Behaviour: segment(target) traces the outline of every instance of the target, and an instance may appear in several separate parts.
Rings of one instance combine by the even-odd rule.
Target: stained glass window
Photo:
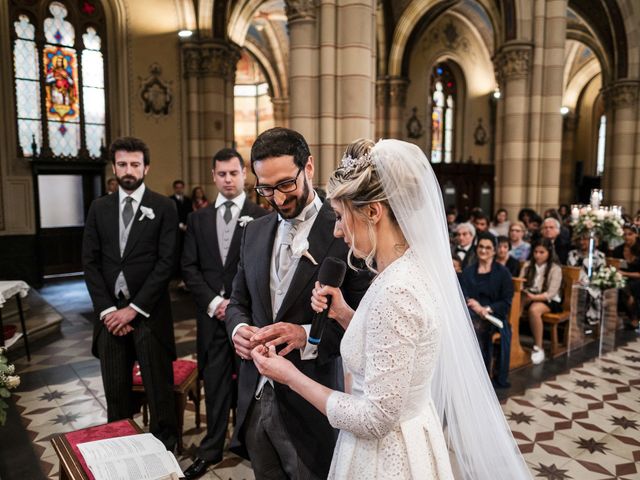
[[[455,78],[449,66],[445,63],[441,63],[434,67],[431,78],[431,163],[451,163],[453,160],[453,152],[455,128],[455,105],[456,85]]]
[[[25,156],[33,156],[33,144],[40,150],[42,143],[40,100],[39,67],[37,50],[35,40],[35,28],[26,15],[19,15],[18,19],[14,24],[16,39],[14,43],[14,69],[16,93],[18,140]]]
[[[27,6],[15,7],[14,22],[14,65],[18,142],[22,156],[29,157],[35,154],[45,157],[79,157],[100,158],[107,142],[106,115],[106,93],[104,59],[104,44],[103,31],[104,15],[97,0],[68,3],[58,1],[44,0]]]

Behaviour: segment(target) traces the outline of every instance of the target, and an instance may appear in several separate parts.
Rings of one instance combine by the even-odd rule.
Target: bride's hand
[[[252,350],[251,355],[260,374],[265,376],[270,379],[283,384],[289,384],[292,377],[297,371],[296,367],[288,360],[277,354],[274,346],[266,347],[263,345],[258,345]]]
[[[346,327],[352,317],[354,312],[349,306],[344,299],[342,292],[339,288],[333,287],[327,285],[323,286],[317,280],[312,291],[311,304],[312,309],[318,314],[327,308],[328,300],[329,295],[332,298],[331,307],[329,308],[328,317],[334,319]]]

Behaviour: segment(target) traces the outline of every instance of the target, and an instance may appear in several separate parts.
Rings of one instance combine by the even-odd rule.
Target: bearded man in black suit
[[[182,272],[184,280],[195,301],[197,308],[197,346],[199,373],[204,382],[207,425],[207,434],[201,441],[196,458],[191,466],[184,471],[187,480],[198,478],[206,472],[208,466],[222,461],[224,442],[232,400],[234,384],[232,377],[235,368],[235,353],[226,331],[224,320],[232,289],[232,282],[237,270],[242,233],[248,222],[265,215],[266,211],[249,200],[244,191],[246,168],[241,155],[233,149],[225,148],[214,154],[212,176],[219,193],[214,203],[189,215],[182,258]]]
[[[305,374],[332,389],[341,389],[343,373],[338,359],[340,341],[344,332],[335,321],[329,320],[318,348],[306,341],[313,316],[310,301],[319,266],[326,257],[337,257],[346,260],[348,248],[342,240],[333,236],[335,216],[329,204],[323,203],[313,188],[314,161],[304,138],[297,132],[282,127],[264,131],[256,140],[251,150],[251,165],[257,179],[256,192],[267,199],[275,211],[248,224],[244,230],[238,271],[233,283],[231,300],[226,312],[226,324],[237,353],[243,360],[240,368],[237,419],[232,448],[246,447],[257,479],[296,478],[314,479],[327,478],[337,433],[321,413],[288,387],[260,376],[251,358],[251,350],[258,344],[274,345]],[[341,288],[350,307],[356,308],[371,280],[369,273],[349,270]]]
[[[132,374],[134,361],[138,360],[150,411],[150,431],[172,451],[177,441],[177,423],[174,403],[172,362],[176,354],[168,285],[174,263],[178,220],[175,205],[170,199],[145,187],[144,179],[149,170],[150,157],[148,148],[142,140],[132,137],[124,137],[115,140],[110,147],[110,157],[119,188],[117,193],[96,199],[91,205],[85,226],[83,242],[83,260],[85,279],[96,313],[92,351],[100,360],[109,422],[132,417],[134,408],[132,393]]]

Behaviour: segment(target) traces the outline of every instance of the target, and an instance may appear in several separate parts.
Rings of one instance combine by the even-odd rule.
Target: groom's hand
[[[257,345],[250,340],[258,330],[258,327],[246,325],[239,328],[238,329],[232,339],[234,346],[236,352],[241,359],[247,360],[251,358],[251,350]]]
[[[288,345],[280,351],[279,355],[284,356],[296,349],[301,349],[305,347],[307,342],[307,335],[305,330],[302,326],[285,322],[279,322],[266,326],[262,328],[252,337],[251,341],[257,344],[261,343],[268,347],[272,346],[277,347],[283,343]]]

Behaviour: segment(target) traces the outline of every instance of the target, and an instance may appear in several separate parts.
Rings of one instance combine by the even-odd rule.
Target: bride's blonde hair
[[[377,239],[373,225],[369,217],[365,212],[365,207],[372,203],[378,202],[385,206],[393,223],[397,225],[397,222],[390,207],[388,198],[384,191],[379,175],[371,159],[371,151],[376,144],[371,140],[362,138],[355,141],[348,145],[345,151],[339,168],[333,172],[327,184],[328,198],[340,202],[345,213],[345,217],[343,224],[345,228],[349,229],[347,222],[352,216],[357,216],[366,222],[369,238],[372,248],[364,260],[367,268],[373,272],[377,273],[373,265],[377,247]],[[348,256],[349,267],[355,268],[352,263],[353,250],[355,243],[354,237]]]

